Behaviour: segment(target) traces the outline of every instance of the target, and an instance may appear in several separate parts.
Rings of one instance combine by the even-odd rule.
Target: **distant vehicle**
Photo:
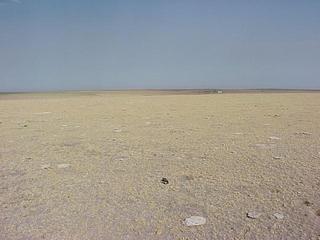
[[[218,90],[217,92],[218,94],[222,94],[224,92],[222,90]]]

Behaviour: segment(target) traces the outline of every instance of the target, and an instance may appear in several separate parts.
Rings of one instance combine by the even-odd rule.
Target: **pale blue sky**
[[[150,88],[320,88],[320,0],[315,0],[179,0],[121,0],[117,1],[107,0],[0,0],[0,91],[25,91],[87,89]]]

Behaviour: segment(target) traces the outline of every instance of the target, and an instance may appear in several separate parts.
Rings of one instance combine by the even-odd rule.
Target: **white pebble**
[[[70,167],[70,164],[59,164],[56,166],[60,169],[62,169]]]
[[[247,215],[248,218],[255,219],[259,218],[262,214],[257,212],[253,212],[255,211],[251,212],[248,212]]]
[[[274,217],[275,217],[280,220],[284,218],[284,215],[280,213],[274,213]]]
[[[121,129],[117,129],[117,128],[113,130],[115,133],[119,133],[123,131]]]
[[[188,218],[187,218],[184,220],[184,224],[187,226],[195,226],[204,225],[206,222],[206,218],[199,216],[192,216]]]
[[[280,140],[280,138],[275,136],[272,136],[268,138],[271,140]]]

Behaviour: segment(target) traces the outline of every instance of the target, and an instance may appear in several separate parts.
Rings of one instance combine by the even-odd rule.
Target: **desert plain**
[[[197,92],[125,91],[87,92],[0,94],[0,240],[32,240],[45,239],[52,240],[175,239],[260,239],[320,239],[320,92],[239,92],[215,94]],[[198,226],[186,226],[185,218],[198,215],[207,221]]]

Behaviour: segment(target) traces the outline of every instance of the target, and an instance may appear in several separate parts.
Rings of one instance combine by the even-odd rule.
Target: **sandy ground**
[[[307,93],[193,94],[170,94],[117,92],[105,93],[84,93],[0,95],[0,240],[58,239],[92,240],[135,239],[320,239],[320,93]],[[199,226],[186,226],[183,221],[190,216],[201,216],[206,218],[206,224]],[[167,178],[169,184],[162,184],[162,178]],[[256,219],[249,218],[246,214],[257,215]]]

